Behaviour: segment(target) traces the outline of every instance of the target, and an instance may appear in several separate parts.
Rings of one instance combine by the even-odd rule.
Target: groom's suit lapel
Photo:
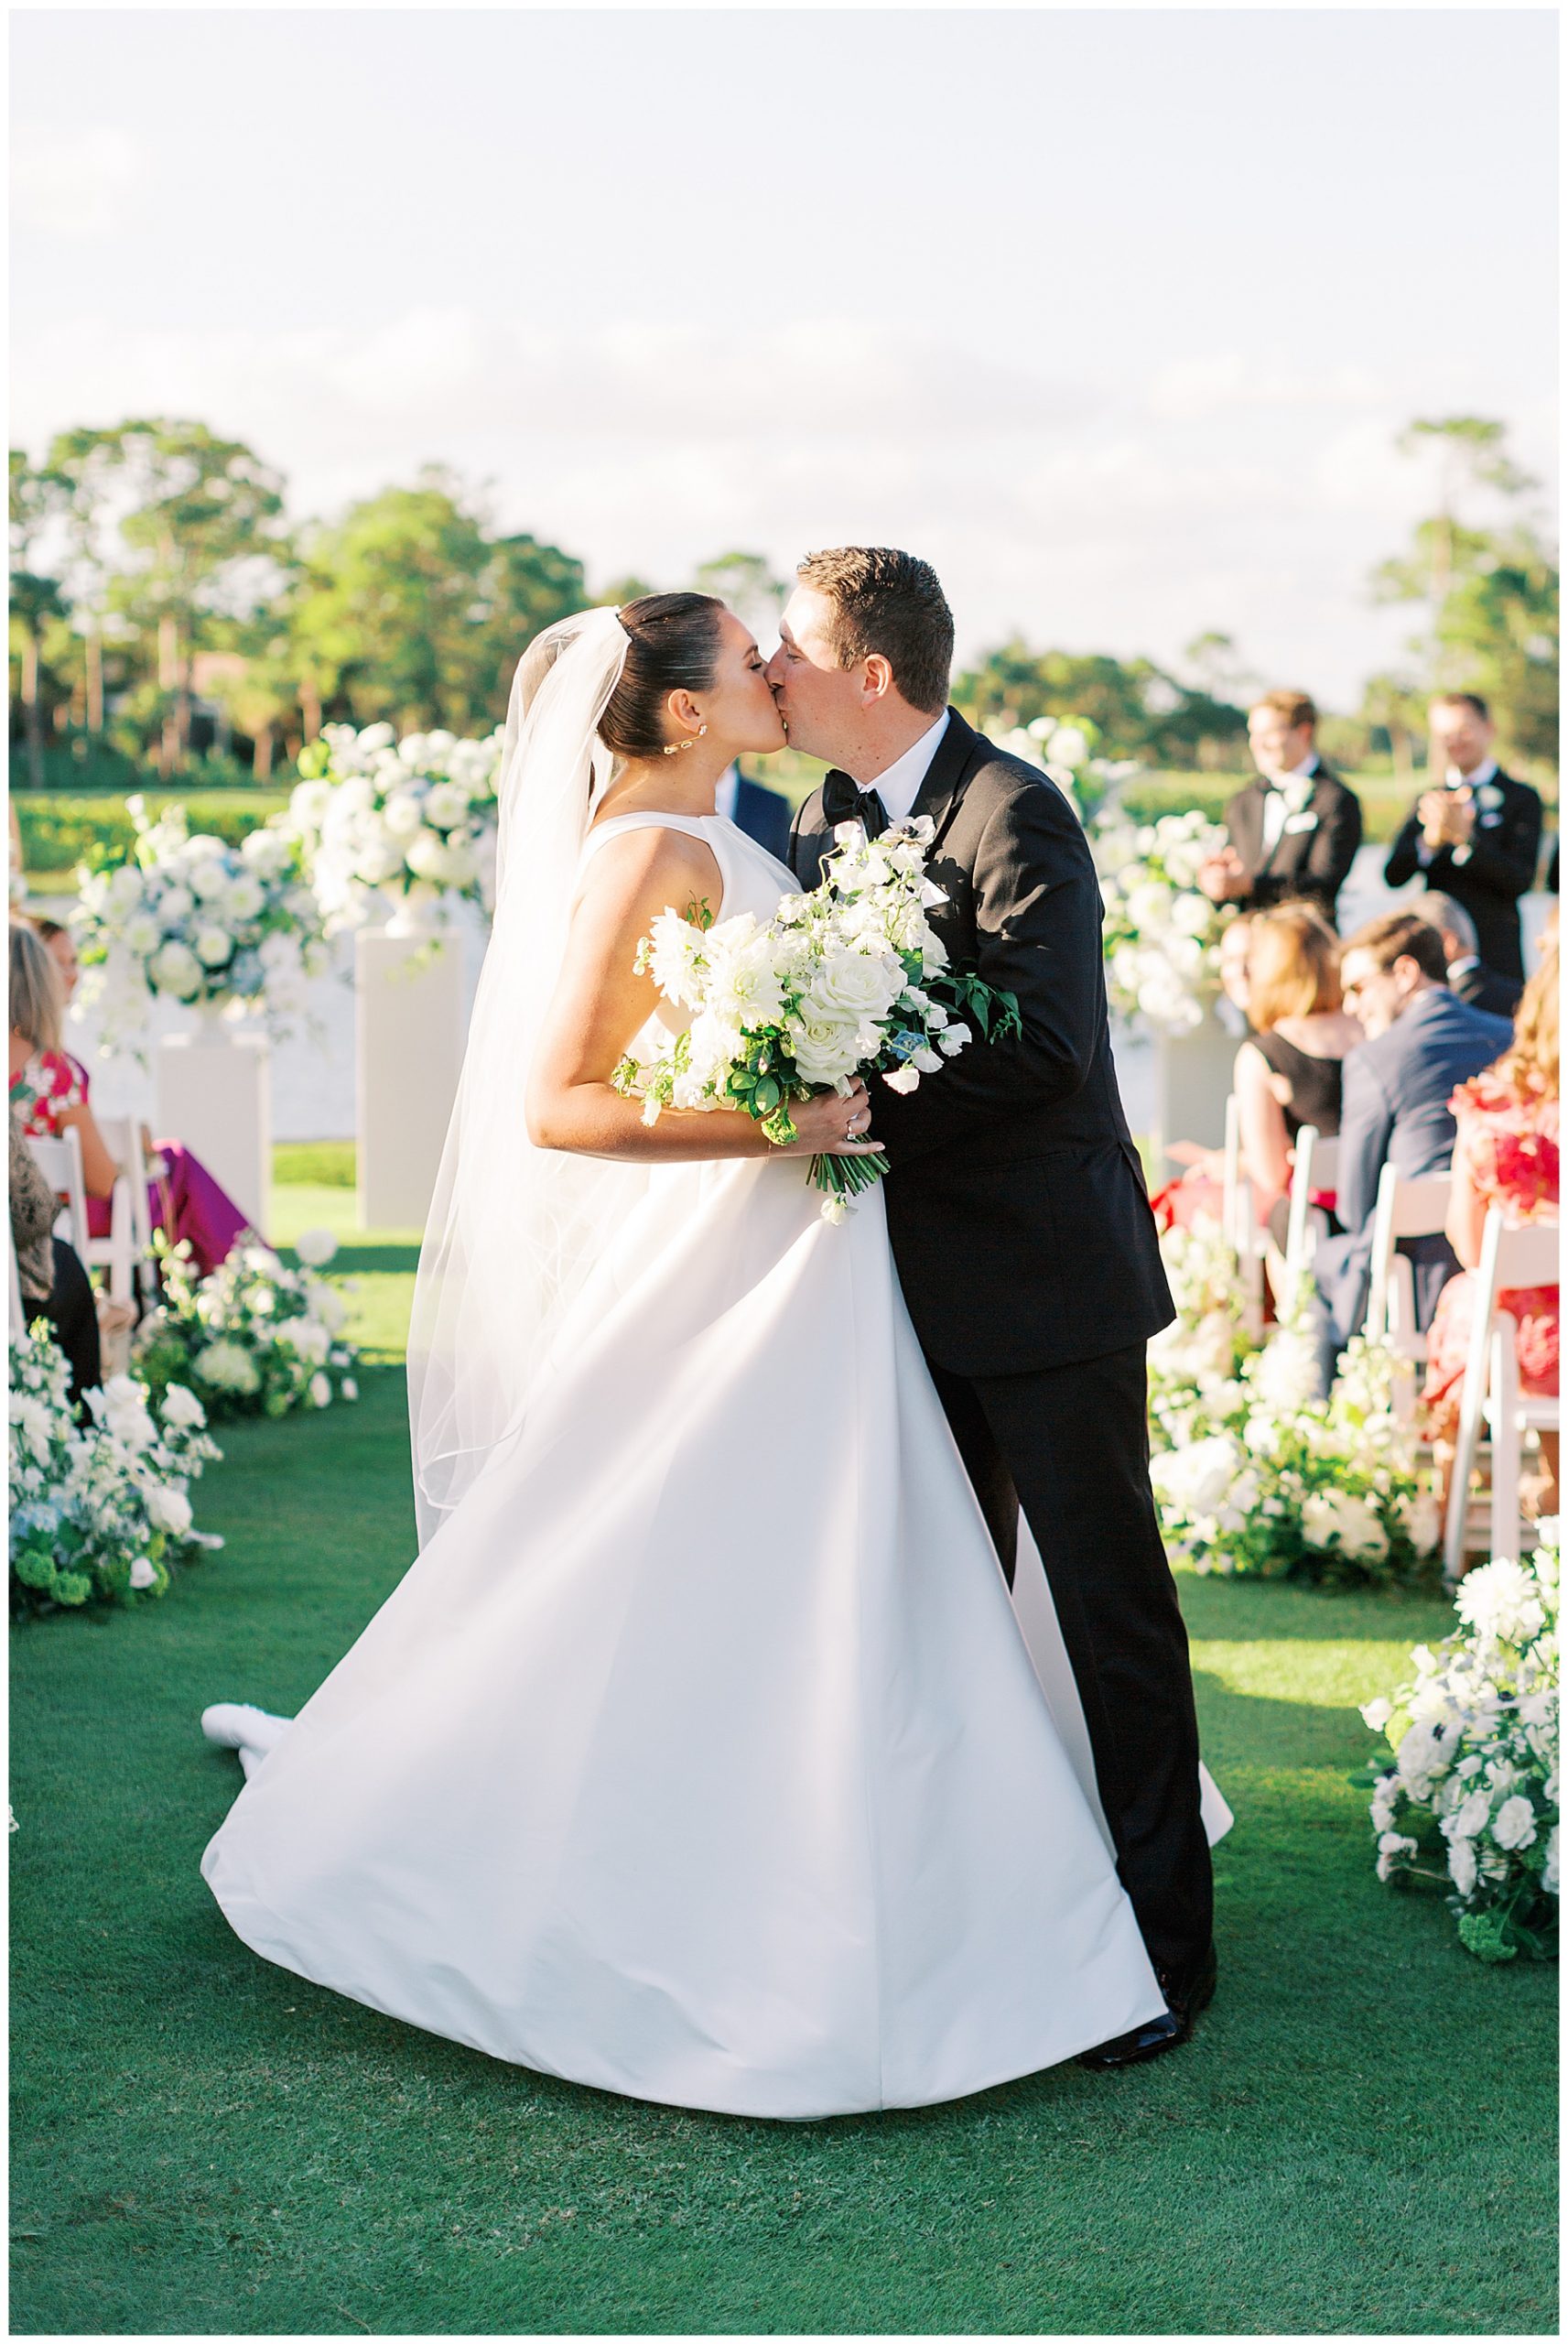
[[[962,800],[964,790],[988,745],[954,708],[949,710],[947,727],[915,798],[911,814],[932,819],[936,832],[926,856],[928,864],[939,852],[946,830]]]

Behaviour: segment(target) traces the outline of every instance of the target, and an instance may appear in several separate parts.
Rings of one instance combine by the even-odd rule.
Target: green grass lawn
[[[1347,1781],[1369,1746],[1354,1705],[1391,1683],[1411,1642],[1444,1632],[1443,1602],[1184,1580],[1208,1758],[1239,1818],[1217,1855],[1221,1992],[1195,2045],[1149,2068],[1107,2078],[1071,2066],[940,2109],[793,2127],[657,2109],[533,2076],[384,2019],[259,1962],[232,1936],[198,1874],[200,1853],[240,1785],[237,1764],[200,1739],[200,1709],[225,1697],[291,1710],[308,1695],[394,1585],[413,1554],[402,1374],[395,1363],[369,1369],[357,1407],[227,1428],[198,1517],[230,1541],[153,1607],[106,1618],[59,1616],[12,1634],[13,2327],[22,2333],[297,2332],[1541,2333],[1555,2328],[1553,1970],[1475,1963],[1440,1904],[1381,1889],[1371,1873],[1364,1796]],[[378,1351],[395,1351],[413,1241],[356,1236],[338,1153],[279,1192],[278,1237],[335,1218]]]

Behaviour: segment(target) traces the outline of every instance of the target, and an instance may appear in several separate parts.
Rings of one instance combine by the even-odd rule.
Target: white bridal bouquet
[[[276,1037],[305,1011],[308,981],[325,965],[320,913],[294,845],[273,828],[257,828],[236,849],[214,836],[189,833],[183,807],[170,805],[156,821],[148,816],[143,798],[126,800],[136,834],[130,860],[83,869],[74,928],[83,971],[81,1002],[103,1001],[100,1048],[141,1047],[153,997],[162,996],[200,1007],[239,1005],[260,1013]]]
[[[360,926],[378,912],[406,906],[444,910],[452,898],[464,898],[493,910],[501,728],[484,740],[462,739],[440,730],[397,739],[391,723],[380,722],[357,732],[351,724],[331,724],[299,756],[300,781],[281,820],[285,832],[297,843],[310,870],[330,933]]]
[[[623,1058],[612,1079],[618,1091],[644,1101],[644,1120],[652,1124],[665,1106],[745,1111],[780,1145],[795,1139],[789,1105],[827,1087],[846,1093],[855,1079],[878,1070],[895,1091],[910,1092],[970,1040],[974,1026],[989,1037],[1022,1030],[1015,999],[953,970],[925,912],[946,898],[925,875],[923,857],[935,832],[923,816],[889,830],[872,842],[858,821],[841,825],[821,884],[810,893],[786,896],[765,925],[748,913],[713,926],[695,906],[690,918],[666,909],[641,944],[637,962],[676,1009],[691,1013],[687,1028],[665,1035],[650,1058]],[[825,1192],[824,1219],[840,1221],[853,1194],[871,1187],[886,1168],[881,1156],[813,1157],[809,1177]]]
[[[1541,1523],[1540,1547],[1527,1562],[1503,1558],[1471,1571],[1460,1583],[1455,1604],[1461,1625],[1433,1651],[1423,1644],[1411,1654],[1415,1675],[1392,1694],[1363,1706],[1364,1722],[1385,1738],[1393,1756],[1382,1758],[1370,1807],[1379,1878],[1397,1883],[1431,1879],[1445,1886],[1465,1948],[1486,1961],[1555,1953],[1560,1900],[1559,1539],[1555,1522]]]
[[[1218,990],[1218,941],[1229,916],[1196,884],[1199,868],[1227,841],[1225,828],[1197,812],[1167,815],[1142,828],[1114,813],[1097,825],[1091,842],[1105,906],[1104,940],[1110,1005],[1122,1016],[1173,1036],[1195,1030]]]
[[[37,1612],[162,1595],[169,1585],[170,1565],[223,1541],[195,1529],[189,1485],[221,1452],[206,1432],[206,1414],[189,1389],[170,1384],[156,1400],[142,1382],[116,1375],[88,1394],[91,1420],[79,1426],[69,1402],[69,1365],[40,1321],[10,1342],[9,1447],[10,1577],[12,1611]]]

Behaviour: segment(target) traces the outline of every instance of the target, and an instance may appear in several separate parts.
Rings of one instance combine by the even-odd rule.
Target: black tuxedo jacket
[[[734,819],[736,825],[781,862],[788,862],[791,830],[790,802],[779,793],[751,780],[743,775],[739,776]]]
[[[1311,900],[1333,924],[1337,897],[1362,840],[1361,804],[1357,797],[1320,759],[1315,775],[1314,795],[1300,815],[1291,816],[1271,851],[1264,846],[1263,808],[1271,788],[1258,777],[1229,799],[1225,817],[1231,842],[1244,868],[1250,889],[1241,908],[1262,909],[1286,900]]]
[[[1456,977],[1450,971],[1449,986],[1455,997],[1486,1015],[1513,1019],[1522,994],[1522,984],[1517,980],[1501,976],[1481,961]]]
[[[1479,806],[1469,848],[1456,862],[1453,847],[1440,847],[1423,866],[1419,854],[1422,825],[1413,806],[1393,843],[1383,870],[1387,884],[1398,887],[1423,874],[1429,887],[1450,895],[1467,910],[1476,928],[1480,959],[1491,970],[1523,982],[1524,971],[1518,898],[1533,885],[1541,842],[1543,806],[1536,790],[1499,771],[1493,778],[1502,798],[1498,807]]]
[[[906,1097],[874,1080],[872,1135],[885,1142],[890,1167],[884,1188],[889,1229],[906,1302],[927,1356],[957,1375],[1007,1376],[1094,1358],[1144,1341],[1174,1317],[1141,1166],[1125,1119],[1112,1064],[1101,939],[1102,903],[1084,829],[1062,793],[1036,768],[995,748],[954,711],[913,809],[936,824],[927,869],[949,899],[929,915],[955,963],[1018,997],[1022,1036],[989,1044],[978,1037]],[[790,858],[804,885],[815,884],[833,840],[816,791],[796,815]]]

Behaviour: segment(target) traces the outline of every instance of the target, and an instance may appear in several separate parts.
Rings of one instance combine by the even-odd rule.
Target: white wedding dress
[[[1111,1858],[1065,1661],[1032,1554],[1038,1674],[904,1309],[875,1191],[838,1227],[823,1221],[801,1157],[660,1167],[553,1337],[544,1396],[488,1464],[362,1635],[254,1770],[205,1854],[202,1870],[232,1927],[255,1952],[341,1994],[507,2061],[629,2096],[752,2116],[801,2119],[941,2101],[1051,2066],[1156,2013],[1164,2005]],[[600,824],[586,847],[643,819],[698,832],[722,870],[722,913],[771,914],[791,874],[728,821],[631,815]]]

